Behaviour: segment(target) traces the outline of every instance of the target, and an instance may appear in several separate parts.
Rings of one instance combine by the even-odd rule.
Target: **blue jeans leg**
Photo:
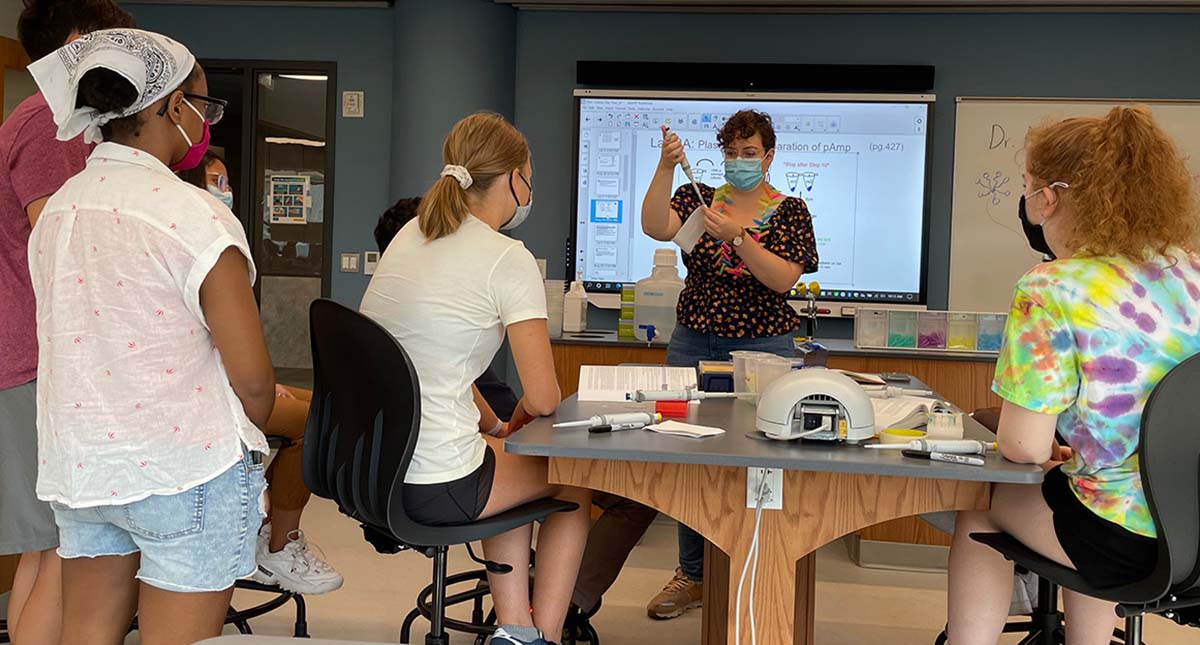
[[[667,366],[694,367],[702,360],[727,361],[731,351],[741,350],[762,351],[792,357],[792,334],[766,338],[748,339],[724,338],[701,333],[682,326],[676,326],[667,350]],[[703,582],[705,538],[680,522],[678,529],[679,567],[684,575],[696,582]]]

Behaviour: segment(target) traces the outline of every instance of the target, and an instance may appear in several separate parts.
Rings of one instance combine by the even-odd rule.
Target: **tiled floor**
[[[312,541],[322,546],[329,560],[343,572],[347,581],[344,588],[330,595],[309,598],[309,624],[313,637],[396,643],[401,621],[413,605],[414,594],[430,581],[430,562],[420,554],[378,555],[363,541],[357,525],[338,514],[329,501],[313,499],[304,523]],[[866,570],[851,564],[841,543],[835,543],[819,553],[816,641],[821,645],[884,643],[891,645],[930,645],[945,620],[945,574]],[[605,645],[699,643],[700,615],[696,611],[672,621],[658,622],[645,617],[645,604],[667,580],[674,565],[676,539],[673,525],[663,522],[653,526],[605,599],[604,608],[593,621]],[[1151,645],[1179,645],[1200,643],[1200,630],[1184,628],[1159,618],[1149,619],[1145,641]],[[257,634],[290,635],[290,616],[285,609],[253,622]],[[475,568],[461,548],[452,551],[451,571]],[[426,625],[419,622],[413,640],[423,642]],[[466,645],[474,641],[460,636],[453,639],[454,645]],[[1001,642],[1016,643],[1016,637]]]

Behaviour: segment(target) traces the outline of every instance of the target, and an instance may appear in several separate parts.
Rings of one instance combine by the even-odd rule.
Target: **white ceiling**
[[[820,12],[825,11],[899,12],[994,11],[1102,11],[1110,12],[1189,11],[1200,9],[1200,0],[493,0],[498,3],[512,5],[522,9],[688,11]]]

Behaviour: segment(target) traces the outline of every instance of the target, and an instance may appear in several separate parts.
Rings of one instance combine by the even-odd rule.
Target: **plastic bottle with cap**
[[[587,309],[588,305],[587,294],[581,280],[574,280],[565,296],[563,328],[565,332],[576,333],[585,331],[587,324]]]
[[[671,248],[656,249],[654,256],[654,266],[649,276],[637,282],[635,286],[634,331],[635,337],[641,341],[665,344],[669,342],[676,324],[676,308],[684,283],[678,274],[676,250]]]

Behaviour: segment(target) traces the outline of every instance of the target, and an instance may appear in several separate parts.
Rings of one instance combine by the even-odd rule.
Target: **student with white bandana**
[[[253,572],[264,482],[260,455],[268,450],[261,430],[274,404],[274,378],[251,288],[255,273],[241,224],[219,199],[182,183],[173,173],[199,164],[207,147],[209,126],[221,118],[225,102],[207,96],[206,76],[186,47],[161,35],[130,29],[93,31],[29,66],[53,113],[62,141],[81,135],[97,146],[83,169],[48,200],[29,240],[29,262],[38,311],[38,497],[53,503],[63,561],[64,645],[119,645],[136,611],[143,645],[180,645],[219,635],[235,580]]]

